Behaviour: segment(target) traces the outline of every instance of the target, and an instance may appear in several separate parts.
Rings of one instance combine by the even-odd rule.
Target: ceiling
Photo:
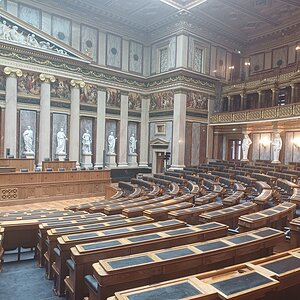
[[[89,18],[106,19],[110,19],[112,23],[121,24],[146,32],[150,32],[168,24],[182,16],[189,18],[200,25],[206,27],[210,30],[215,31],[221,30],[237,36],[245,41],[261,34],[276,31],[296,24],[300,24],[300,0],[189,0],[48,0],[47,3],[63,8],[68,7],[69,12],[80,14]]]

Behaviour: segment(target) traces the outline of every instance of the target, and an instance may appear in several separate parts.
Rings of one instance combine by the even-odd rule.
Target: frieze
[[[187,94],[187,98],[186,105],[187,109],[198,109],[207,110],[208,106],[208,103],[209,95],[198,92],[190,91]]]
[[[164,92],[151,94],[150,101],[150,111],[159,110],[168,110],[173,109],[174,105],[174,92],[172,91],[168,91]]]
[[[71,107],[70,103],[55,101],[51,101],[51,107],[62,108],[66,109],[70,109],[70,105]]]
[[[135,117],[140,118],[141,117],[141,113],[137,111],[129,111],[128,114],[129,117]]]
[[[120,110],[110,109],[112,108],[106,108],[106,114],[118,115],[119,117],[120,113]]]
[[[106,105],[109,107],[113,107],[120,108],[121,102],[121,91],[116,89],[107,89],[106,94]]]
[[[83,111],[93,112],[97,112],[97,107],[94,106],[84,105],[81,104],[80,106],[80,110]]]
[[[149,113],[149,117],[151,118],[158,117],[164,117],[169,116],[173,117],[173,110],[169,110],[165,111],[153,111]]]
[[[187,111],[186,114],[187,116],[201,118],[207,119],[208,115],[208,113],[197,112],[195,111]]]
[[[97,104],[97,92],[98,90],[96,85],[88,84],[87,83],[84,87],[80,88],[80,102],[83,103],[93,104]]]
[[[67,80],[57,79],[56,78],[55,82],[51,83],[51,87],[50,94],[52,98],[69,99],[70,99],[71,95],[70,86],[69,82]]]
[[[21,97],[17,97],[17,102],[19,103],[28,104],[39,105],[40,103],[40,99],[36,98],[29,98]]]
[[[128,109],[131,110],[140,110],[141,108],[141,95],[136,93],[130,93],[132,92],[128,93]]]
[[[39,78],[38,74],[30,73],[23,73],[23,75],[22,76],[18,78],[18,82],[17,87],[18,94],[34,96],[39,96],[40,94],[40,85]]]

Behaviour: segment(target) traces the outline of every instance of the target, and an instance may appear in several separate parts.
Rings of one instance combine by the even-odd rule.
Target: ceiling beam
[[[281,2],[285,2],[283,3],[289,4],[298,8],[300,8],[300,4],[298,0],[278,0]]]
[[[257,12],[257,11],[241,6],[237,4],[231,0],[216,0],[223,3],[221,4],[224,4],[232,8],[234,8],[250,16],[254,17],[259,20],[274,26],[279,26],[280,24],[272,19],[264,16]]]

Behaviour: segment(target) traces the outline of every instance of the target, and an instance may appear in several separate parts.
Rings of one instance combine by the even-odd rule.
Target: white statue
[[[114,137],[114,133],[112,132],[110,132],[110,135],[108,137],[108,154],[115,154],[115,147],[116,139],[118,138]]]
[[[86,129],[85,133],[82,136],[82,153],[85,154],[91,154],[91,145],[92,141],[91,136],[88,130]]]
[[[249,148],[252,143],[252,142],[248,134],[244,134],[244,137],[242,143],[242,152],[243,156],[242,160],[244,161],[248,161],[248,154]]]
[[[32,131],[31,126],[27,126],[27,129],[23,132],[23,136],[25,151],[25,153],[34,153],[33,148],[33,129]]]
[[[129,139],[129,153],[132,154],[136,153],[135,151],[136,149],[137,141],[134,134],[133,132]]]
[[[282,147],[282,140],[279,133],[275,133],[274,136],[272,143],[273,153],[273,159],[272,163],[279,163],[279,157],[280,151]]]
[[[66,154],[66,142],[67,138],[64,132],[63,128],[61,128],[60,131],[57,132],[57,141],[56,154]]]

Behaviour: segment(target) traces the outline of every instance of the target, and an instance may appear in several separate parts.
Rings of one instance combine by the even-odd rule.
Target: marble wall
[[[82,25],[81,28],[81,51],[85,54],[91,57],[94,61],[98,61],[98,57],[97,59],[98,53],[98,30],[90,27],[88,26]]]
[[[66,136],[68,136],[68,114],[54,113],[52,115],[52,142],[51,153],[52,159],[53,161],[56,157],[55,152],[56,154],[57,140],[56,135],[61,129],[62,127]],[[66,152],[68,158],[69,150],[68,152],[69,144],[67,140],[66,145]]]
[[[21,5],[20,3],[18,12],[19,18],[33,26],[38,27],[36,28],[41,28],[41,10],[22,4]]]
[[[139,144],[140,137],[138,135],[138,123],[136,122],[128,122],[128,132],[127,137],[128,135],[128,141],[130,140],[129,139],[133,133],[137,141],[137,146],[136,153],[139,154],[140,150],[139,152],[139,148],[140,142]],[[127,145],[127,153],[131,152],[129,150],[129,141]]]
[[[52,18],[52,35],[59,40],[69,45],[71,44],[71,21],[68,19],[61,17],[62,16],[53,15]]]
[[[106,64],[109,66],[116,68],[121,68],[122,46],[122,38],[118,36],[110,34],[107,34],[107,40],[106,59]]]
[[[0,91],[5,91],[6,85],[6,77],[3,71],[1,69],[0,72]]]
[[[108,153],[108,136],[109,136],[112,131],[114,135],[114,137],[118,137],[118,131],[117,124],[117,120],[108,119],[106,120],[105,137],[105,152]],[[118,138],[116,141],[115,153],[117,153],[118,145]]]
[[[296,147],[300,145],[300,132],[298,131],[296,132],[286,132],[285,137],[285,163],[292,162],[300,162],[300,147]]]
[[[25,147],[23,135],[24,131],[30,126],[32,131],[33,131],[33,136],[32,149],[34,153],[36,153],[36,149],[37,141],[36,143],[37,131],[37,121],[36,119],[37,115],[36,111],[30,110],[25,110],[21,109],[19,112],[19,157],[23,156],[25,151]]]
[[[132,41],[130,41],[129,46],[129,71],[140,74],[142,74],[143,70],[143,45],[139,43]]]
[[[80,144],[81,142],[80,149],[80,153],[81,157],[82,157],[82,137],[84,133],[88,130],[92,140],[91,149],[92,153],[95,151],[93,151],[95,144],[94,146],[93,133],[93,119],[91,118],[82,117],[80,120]],[[80,160],[81,162],[82,160],[82,158]]]

